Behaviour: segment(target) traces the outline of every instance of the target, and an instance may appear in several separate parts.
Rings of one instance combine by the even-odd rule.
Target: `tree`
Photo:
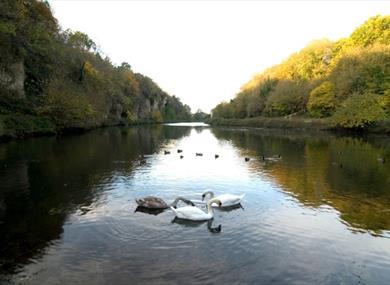
[[[383,109],[380,104],[378,95],[367,93],[365,94],[355,94],[351,96],[343,102],[342,106],[336,111],[332,118],[332,121],[335,126],[346,128],[355,129],[363,129],[373,124],[374,123],[385,119],[386,115]]]
[[[326,81],[314,89],[310,92],[309,99],[307,104],[307,108],[311,117],[327,117],[331,115],[334,111],[336,107],[336,103],[334,89],[334,85],[331,81]]]

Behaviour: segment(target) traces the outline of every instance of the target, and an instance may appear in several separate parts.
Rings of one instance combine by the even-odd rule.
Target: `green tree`
[[[342,106],[336,111],[332,118],[332,121],[335,126],[352,129],[363,129],[373,124],[386,118],[385,112],[380,104],[379,96],[373,94],[367,93],[365,94],[355,94],[351,96],[343,102]]]
[[[307,104],[307,108],[311,117],[327,117],[331,115],[334,111],[336,107],[336,103],[334,89],[334,83],[326,81],[314,89],[310,92],[309,99]]]

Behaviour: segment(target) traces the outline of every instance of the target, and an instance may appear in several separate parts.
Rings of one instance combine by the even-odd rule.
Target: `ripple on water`
[[[51,163],[46,166],[44,162],[27,165],[23,162],[7,163],[13,169],[0,171],[0,176],[7,189],[5,197],[1,196],[0,215],[4,215],[3,207],[7,206],[2,226],[6,229],[0,239],[13,240],[8,245],[16,244],[15,250],[29,244],[19,240],[23,238],[42,241],[36,248],[28,248],[27,261],[20,262],[21,273],[28,277],[12,283],[123,284],[134,283],[163,284],[366,284],[390,283],[390,239],[384,237],[389,233],[384,215],[372,215],[373,211],[387,211],[388,206],[381,202],[386,192],[369,192],[378,199],[371,201],[359,183],[359,174],[353,180],[342,171],[328,166],[328,154],[341,146],[351,148],[363,142],[345,143],[341,140],[332,141],[327,137],[321,143],[301,136],[268,136],[262,131],[255,134],[248,130],[244,134],[211,129],[190,129],[182,134],[171,126],[153,131],[136,128],[124,133],[113,133],[112,140],[99,141],[99,137],[86,141],[79,150],[80,158],[74,156],[71,162],[57,154],[49,154]],[[246,194],[241,207],[229,209],[216,209],[211,226],[206,222],[177,221],[170,210],[152,214],[136,211],[135,198],[151,195],[161,197],[169,203],[178,195],[200,202],[202,193],[207,189],[216,193]],[[364,169],[360,172],[369,174],[370,180],[379,185],[386,185],[384,168]],[[282,153],[282,159],[264,162],[258,159],[262,153],[271,156],[277,153]],[[365,149],[376,154],[375,146],[364,142]],[[140,164],[137,157],[146,152],[146,164]],[[377,230],[370,222],[374,219],[384,230]],[[77,146],[73,143],[65,153],[72,153]],[[85,148],[96,154],[83,157]],[[178,148],[183,149],[183,160],[176,152]],[[348,190],[339,191],[339,185],[347,185]],[[203,157],[195,157],[195,152],[204,152]],[[211,229],[222,225],[221,233]],[[161,154],[163,150],[171,151],[170,155]],[[252,158],[248,163],[243,160],[245,156]],[[16,191],[15,198],[10,193],[9,189]],[[16,256],[15,263],[19,262],[21,256]],[[197,204],[205,211],[205,204]],[[8,214],[9,208],[13,211],[12,217]],[[221,156],[217,159],[213,158],[215,153]],[[353,203],[361,199],[364,203]],[[344,169],[349,168],[346,160]]]

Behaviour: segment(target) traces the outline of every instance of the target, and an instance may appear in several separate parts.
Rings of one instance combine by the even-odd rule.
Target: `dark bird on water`
[[[203,156],[203,153],[196,153],[196,156]]]
[[[185,157],[182,155],[180,155],[180,159],[183,159]]]
[[[178,148],[177,153],[182,153],[184,151],[180,149],[179,150]]]
[[[139,164],[141,165],[146,164],[145,156],[142,154],[143,155],[139,155]]]
[[[170,151],[164,151],[164,155],[170,154]]]
[[[245,161],[247,162],[251,160],[250,159],[249,157],[245,157]]]
[[[152,196],[147,196],[147,197],[136,199],[135,200],[138,205],[138,206],[146,208],[159,209],[166,209],[172,206],[176,208],[177,205],[180,200],[188,205],[195,206],[195,204],[191,201],[182,197],[177,197],[173,202],[169,204],[160,198]]]
[[[219,225],[218,226],[213,228],[214,227],[209,226],[211,227],[208,227],[208,230],[212,233],[220,233],[222,228],[221,224]]]
[[[219,158],[219,155],[217,154],[215,154],[215,159]]]

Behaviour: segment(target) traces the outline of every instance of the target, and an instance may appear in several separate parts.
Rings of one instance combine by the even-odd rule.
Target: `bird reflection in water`
[[[244,211],[245,211],[244,207],[243,207],[240,202],[239,204],[234,205],[226,207],[220,207],[216,208],[217,210],[225,212],[228,212],[236,210],[241,209]]]
[[[158,215],[166,210],[164,209],[160,209],[162,208],[158,209],[148,208],[140,206],[137,206],[137,207],[134,212],[134,213],[139,212],[145,213],[153,215]]]
[[[220,233],[222,229],[222,225],[221,224],[216,227],[212,227],[213,220],[201,221],[196,221],[186,220],[175,217],[172,221],[172,223],[183,225],[186,227],[198,227],[206,223],[207,223],[207,229],[212,233]]]
[[[215,207],[214,210],[225,212],[228,212],[236,210],[241,209],[244,211],[245,211],[245,209],[242,205],[241,203],[226,207]],[[201,206],[202,207],[207,204],[205,203],[207,202],[195,200],[191,200],[192,202]]]

